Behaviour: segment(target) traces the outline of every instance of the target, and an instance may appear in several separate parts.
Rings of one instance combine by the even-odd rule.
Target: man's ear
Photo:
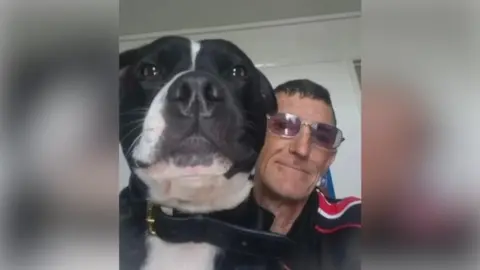
[[[277,111],[277,103],[276,98],[273,87],[269,81],[266,77],[261,71],[257,69],[259,74],[260,85],[260,89],[262,97],[264,101],[267,114],[268,113],[272,113]]]
[[[336,157],[337,152],[336,150],[330,154],[332,155],[330,156],[328,161],[327,162],[327,168],[330,168],[333,163],[334,162]]]

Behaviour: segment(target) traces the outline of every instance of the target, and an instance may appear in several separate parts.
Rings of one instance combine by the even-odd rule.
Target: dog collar
[[[245,254],[269,258],[280,258],[289,254],[293,248],[294,242],[285,236],[265,231],[246,228],[239,226],[205,215],[200,215],[170,216],[163,213],[160,206],[148,202],[146,219],[148,226],[148,233],[169,242],[175,243],[198,242],[206,242],[228,251],[233,251]]]

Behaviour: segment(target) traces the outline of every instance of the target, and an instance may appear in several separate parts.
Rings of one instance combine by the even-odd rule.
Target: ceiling
[[[300,17],[350,12],[357,12],[361,10],[361,0],[235,0],[120,0],[120,35],[139,34],[144,33],[219,26],[295,18]]]

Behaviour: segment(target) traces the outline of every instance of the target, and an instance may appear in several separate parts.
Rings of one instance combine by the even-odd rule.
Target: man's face
[[[272,192],[283,198],[291,200],[301,200],[309,196],[315,187],[317,182],[321,175],[323,175],[334,160],[336,151],[322,147],[314,142],[312,135],[312,131],[307,125],[303,125],[296,136],[288,138],[280,136],[268,129],[264,147],[263,146],[256,168],[256,173],[260,176],[257,181],[262,181],[262,184]],[[289,95],[282,93],[277,94],[278,108],[278,113],[289,113],[297,116],[303,121],[309,123],[321,123],[333,125],[333,115],[331,107],[322,101],[296,95],[289,96]]]

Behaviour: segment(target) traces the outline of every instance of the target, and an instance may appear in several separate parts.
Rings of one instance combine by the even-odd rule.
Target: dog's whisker
[[[137,108],[131,109],[125,112],[125,113],[137,111],[148,111],[148,107],[140,107],[142,108]]]
[[[138,141],[142,136],[140,133],[134,140],[130,146],[127,150],[125,154],[125,156],[129,156],[133,150]],[[135,163],[138,163],[136,161],[135,159]],[[137,165],[139,164],[135,164]]]
[[[136,124],[142,123],[145,121],[142,119],[138,119],[136,120],[135,120],[128,122],[123,126],[126,127],[127,127],[131,125]]]
[[[138,126],[132,128],[127,134],[123,136],[120,140],[121,143],[131,134],[136,130],[139,128],[142,128],[142,125],[138,125]]]
[[[148,108],[136,108],[138,109],[134,109],[124,112],[122,112],[118,115],[122,115],[137,114],[143,114],[147,112],[148,112]]]

